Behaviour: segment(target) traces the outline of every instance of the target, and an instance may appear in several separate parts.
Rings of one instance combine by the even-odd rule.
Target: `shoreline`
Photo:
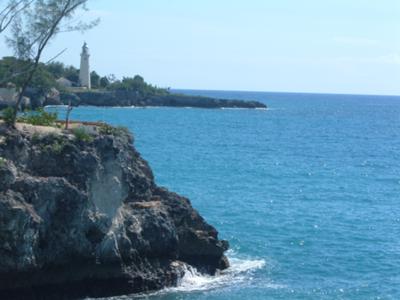
[[[203,107],[189,106],[185,107],[179,106],[128,106],[114,106],[84,105],[80,105],[76,107],[85,108],[91,108],[95,107],[102,108],[110,108],[110,109],[114,108],[135,109],[194,109],[215,110],[255,110],[266,111],[270,109],[271,108],[265,107],[266,108],[260,107],[255,108],[237,107],[223,107],[209,108]],[[60,104],[58,105],[45,105],[44,108],[61,108],[59,107],[65,108],[69,106],[64,104]]]
[[[225,108],[246,108],[250,109],[261,108],[267,108],[267,105],[258,101],[253,101],[234,99],[222,99],[211,97],[185,95],[181,94],[151,95],[142,95],[134,91],[124,90],[116,90],[114,91],[81,91],[61,93],[58,101],[44,103],[44,105],[49,104],[68,104],[70,101],[73,106],[94,106],[127,107],[168,107],[191,108],[204,108],[208,109]]]

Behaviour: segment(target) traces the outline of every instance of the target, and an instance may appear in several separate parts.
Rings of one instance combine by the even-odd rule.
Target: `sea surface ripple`
[[[101,120],[117,125],[126,126],[134,132],[136,146],[153,169],[157,183],[188,197],[204,217],[219,230],[222,238],[229,240],[232,250],[228,253],[233,267],[217,277],[202,276],[190,268],[180,286],[152,294],[111,298],[116,299],[358,299],[400,299],[400,97],[341,95],[196,91],[182,91],[191,94],[263,101],[269,106],[268,110],[221,110],[165,108],[114,108],[80,107],[73,110],[72,119]]]

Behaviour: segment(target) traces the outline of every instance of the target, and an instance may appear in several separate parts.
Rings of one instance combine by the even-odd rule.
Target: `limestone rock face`
[[[133,139],[131,135],[123,131],[112,134],[95,134],[92,140],[84,142],[67,133],[33,134],[0,127],[0,299],[73,299],[77,297],[119,295],[158,289],[176,284],[184,269],[186,262],[209,274],[229,266],[224,253],[228,248],[227,242],[219,240],[217,230],[207,223],[192,207],[189,200],[156,185],[151,170],[132,145]]]

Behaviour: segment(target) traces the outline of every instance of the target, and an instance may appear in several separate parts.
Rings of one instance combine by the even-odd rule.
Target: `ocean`
[[[215,97],[262,101],[268,105],[268,110],[228,109],[156,108],[115,108],[81,107],[72,110],[71,119],[100,120],[127,127],[134,132],[136,147],[153,168],[157,183],[190,198],[194,207],[220,232],[220,236],[230,242],[231,248],[228,253],[232,267],[217,277],[202,276],[194,270],[189,270],[179,286],[151,294],[107,299],[196,300],[251,299],[400,299],[400,97],[212,91],[186,91],[179,92]]]

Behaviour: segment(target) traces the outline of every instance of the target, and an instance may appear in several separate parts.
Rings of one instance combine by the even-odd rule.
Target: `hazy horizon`
[[[299,91],[285,91],[263,90],[241,90],[229,89],[231,90],[223,89],[213,89],[181,88],[171,88],[171,90],[180,91],[192,91],[215,92],[232,92],[255,93],[260,93],[283,94],[299,94],[322,95],[337,95],[352,96],[350,95],[359,96],[369,96],[392,97],[396,97],[396,98],[400,97],[400,94],[378,94],[370,93],[372,94],[360,93],[348,93],[326,92],[315,92],[309,91],[311,92]]]
[[[115,74],[118,78],[139,74],[154,85],[176,89],[197,90],[222,90],[306,93],[384,95],[400,95],[400,40],[398,36],[400,29],[400,1],[392,0],[369,3],[359,0],[347,1],[343,0],[327,1],[308,0],[298,4],[288,0],[272,3],[268,1],[254,0],[250,2],[221,0],[217,3],[207,0],[193,4],[182,0],[173,0],[167,3],[157,0],[142,2],[121,0],[111,3],[105,0],[89,1],[89,11],[80,15],[82,19],[101,17],[101,25],[85,33],[62,33],[54,40],[45,54],[44,62],[64,48],[68,49],[58,60],[68,65],[79,67],[80,52],[83,42],[87,41],[91,54],[91,68],[102,75]],[[12,54],[3,41],[0,45],[1,57]]]

